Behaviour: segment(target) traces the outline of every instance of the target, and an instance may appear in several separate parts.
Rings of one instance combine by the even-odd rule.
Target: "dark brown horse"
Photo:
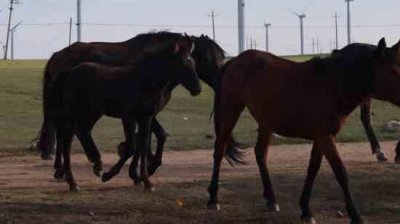
[[[49,61],[46,66],[44,78],[43,94],[46,94],[48,84],[57,72],[70,68],[84,62],[96,62],[109,65],[124,65],[130,60],[140,55],[145,48],[158,43],[164,43],[170,41],[174,41],[183,38],[183,34],[166,32],[141,34],[127,41],[114,43],[97,42],[91,43],[76,43],[54,54]],[[215,77],[223,63],[225,57],[225,53],[221,47],[206,36],[202,35],[199,37],[194,38],[196,47],[192,55],[196,62],[196,69],[200,78],[212,87]],[[166,140],[166,136],[165,131],[155,118],[152,122],[152,130],[157,138],[157,147],[155,156],[152,157],[149,169],[150,174],[154,173],[157,167],[161,165],[163,148]],[[90,132],[83,135],[77,135],[89,160],[94,164],[93,169],[95,174],[99,176],[102,169],[100,153],[92,142]],[[38,150],[42,152],[42,157],[47,159],[55,144],[55,131],[51,129],[44,133],[42,124],[42,128],[39,137]],[[56,170],[55,178],[62,178],[64,173],[61,164],[61,155],[56,153],[55,167],[61,168]],[[125,135],[127,136],[132,135],[132,128],[127,124],[123,123]],[[125,141],[120,148],[124,150],[132,150],[133,146],[128,145]],[[230,141],[231,148],[236,146],[234,141]],[[166,96],[167,101],[171,96]],[[119,154],[124,154],[124,151]]]
[[[211,182],[208,189],[210,197],[207,206],[212,209],[218,209],[218,186],[221,161],[229,149],[226,149],[227,141],[243,109],[247,107],[259,126],[259,133],[255,151],[256,158],[264,188],[264,196],[267,201],[268,208],[275,211],[279,209],[267,168],[268,146],[273,132],[288,137],[298,137],[313,140],[313,146],[306,180],[300,201],[303,221],[310,222],[314,221],[313,215],[309,206],[309,201],[313,184],[321,164],[323,156],[328,160],[343,191],[348,213],[352,223],[361,223],[362,220],[354,203],[348,184],[348,180],[345,168],[336,148],[335,137],[340,130],[349,114],[361,103],[372,94],[378,99],[385,100],[400,106],[400,48],[400,42],[390,48],[386,48],[386,42],[382,38],[377,47],[373,46],[357,56],[346,55],[345,48],[329,57],[322,59],[314,59],[301,63],[292,62],[265,52],[250,50],[243,53],[228,63],[222,70],[221,78],[217,87],[215,102],[215,128],[217,136],[215,143],[214,162]],[[236,152],[229,152],[230,157]]]
[[[373,155],[374,153],[378,161],[387,161],[387,160],[376,136],[371,125],[371,120],[370,116],[371,114],[370,110],[371,106],[371,97],[368,97],[360,106],[360,118],[368,138]],[[341,51],[346,55],[350,55],[352,57],[362,53],[370,50],[372,46],[369,44],[365,44],[356,43],[349,45]],[[400,164],[400,140],[399,140],[396,147],[395,152],[396,152],[395,163]],[[335,51],[332,53],[335,54]]]
[[[147,157],[150,145],[151,122],[153,118],[165,105],[165,95],[169,95],[173,88],[179,84],[183,85],[192,95],[198,95],[201,91],[200,83],[195,68],[194,62],[190,55],[194,44],[184,40],[156,46],[126,66],[121,67],[109,66],[96,63],[83,63],[71,69],[58,73],[49,84],[45,97],[47,102],[44,106],[45,112],[51,120],[57,133],[57,151],[63,152],[64,166],[67,181],[71,191],[78,189],[72,174],[70,164],[70,150],[73,134],[87,133],[103,115],[118,117],[135,129],[137,122],[139,133],[139,147],[132,161],[130,169],[130,175],[136,183],[143,181],[146,190],[151,190],[153,186],[149,179],[147,168]],[[137,172],[137,166],[139,157],[141,161],[140,178]],[[136,142],[128,136],[128,142]],[[50,126],[45,124],[45,128]]]

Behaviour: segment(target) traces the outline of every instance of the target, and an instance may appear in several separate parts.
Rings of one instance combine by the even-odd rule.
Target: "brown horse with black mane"
[[[214,164],[211,182],[208,189],[210,196],[208,203],[209,209],[218,209],[218,187],[220,167],[224,154],[232,156],[236,153],[226,149],[227,141],[243,109],[247,107],[259,126],[259,133],[255,151],[256,158],[264,188],[264,196],[267,201],[268,208],[275,211],[279,209],[267,168],[268,146],[273,132],[288,137],[298,137],[313,140],[313,144],[306,181],[300,200],[303,221],[310,223],[315,222],[309,203],[312,187],[324,155],[328,161],[343,191],[348,213],[352,223],[363,223],[352,197],[348,184],[348,180],[345,168],[336,148],[335,137],[340,130],[349,114],[365,99],[373,94],[378,99],[385,100],[400,106],[400,42],[390,48],[386,48],[386,43],[383,38],[376,47],[371,47],[356,56],[348,53],[345,48],[326,58],[321,59],[317,58],[303,63],[292,62],[265,52],[251,50],[244,52],[229,62],[222,70],[221,77],[216,87],[215,108],[215,128],[217,137],[215,143]]]

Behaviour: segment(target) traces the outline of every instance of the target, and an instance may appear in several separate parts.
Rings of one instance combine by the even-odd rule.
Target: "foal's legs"
[[[157,146],[156,153],[154,156],[151,151],[150,149],[148,156],[149,162],[149,164],[148,170],[150,177],[162,163],[162,157],[164,146],[166,139],[167,135],[164,129],[156,119],[153,119],[151,125],[151,131],[155,134],[157,141]],[[129,143],[125,142],[121,142],[119,146],[118,147],[118,153],[121,158],[127,149],[128,150],[129,150],[127,144]],[[126,124],[123,123],[124,126],[124,130],[126,130]],[[131,131],[132,134],[134,134],[134,131]],[[125,135],[127,135],[127,132],[125,132]]]
[[[351,220],[351,223],[355,224],[362,223],[362,220],[356,207],[353,201],[352,195],[349,188],[348,183],[347,173],[344,165],[338,153],[335,142],[334,136],[330,136],[322,136],[322,138],[314,140],[318,144],[318,148],[321,148],[324,156],[325,156],[334,172],[337,180],[342,189],[345,199],[347,211]]]
[[[122,153],[120,158],[116,164],[107,172],[103,173],[102,178],[102,182],[106,182],[113,178],[114,176],[118,174],[127,160],[134,154],[135,150],[136,135],[133,133],[135,133],[136,125],[136,121],[134,120],[127,119],[123,118],[124,130],[125,135],[126,139],[126,145],[129,147],[124,151],[126,152]]]
[[[268,150],[268,145],[271,138],[271,132],[260,127],[258,137],[257,143],[254,150],[256,157],[257,165],[258,165],[264,189],[264,194],[263,192],[264,197],[267,201],[267,208],[272,211],[278,211],[280,210],[276,200],[272,184],[270,178],[267,166]]]
[[[166,141],[166,133],[164,129],[156,119],[154,118],[152,121],[151,125],[151,129],[152,131],[155,135],[157,139],[157,147],[156,151],[155,156],[151,155],[151,149],[149,152],[149,165],[148,170],[150,177],[162,163],[162,157],[163,153],[164,145]],[[150,156],[153,156],[152,157],[150,160]]]
[[[370,110],[371,104],[371,99],[369,99],[360,104],[360,117],[365,130],[370,143],[371,149],[373,154],[376,154],[376,157],[378,161],[387,161],[387,159],[382,151],[379,143],[371,125],[370,114],[371,114]]]
[[[312,212],[309,205],[310,196],[312,191],[313,184],[321,165],[323,154],[322,156],[321,148],[317,148],[319,147],[323,147],[324,146],[319,146],[315,143],[314,143],[311,154],[307,175],[302,193],[299,203],[302,211],[302,214],[301,219],[302,219],[304,223],[315,223]]]
[[[215,123],[216,127],[216,137],[213,156],[214,162],[212,174],[212,178],[210,184],[208,188],[209,196],[209,200],[206,206],[210,209],[219,210],[218,197],[219,174],[220,170],[221,163],[224,156],[226,150],[227,142],[238,119],[240,114],[244,108],[242,104],[231,105],[225,104],[227,105],[218,105],[222,108],[218,115],[216,112],[214,119],[217,119]]]
[[[54,176],[55,179],[59,179],[59,180],[63,179],[65,174],[63,166],[62,156],[62,152],[61,148],[58,147],[58,143],[55,152],[56,152],[55,156],[54,167],[55,171]]]
[[[93,163],[93,172],[96,176],[100,176],[101,170],[102,172],[102,164],[101,155],[91,135],[91,131],[93,127],[94,123],[94,121],[92,124],[83,126],[79,126],[77,129],[76,134],[82,145],[86,155],[89,161]]]
[[[150,182],[149,178],[147,160],[148,154],[150,150],[150,144],[151,126],[152,116],[143,116],[137,120],[138,122],[138,126],[139,130],[138,135],[139,147],[136,154],[132,160],[129,170],[130,177],[133,179],[135,184],[139,183],[138,182],[137,177],[137,165],[139,154],[140,156],[140,180],[143,181],[145,190],[148,191],[154,191],[154,185]]]
[[[67,184],[68,182],[70,191],[76,191],[78,190],[78,186],[74,179],[71,169],[71,165],[70,156],[71,146],[73,135],[73,131],[71,127],[66,127],[64,126],[57,129],[57,150],[58,150],[62,151],[63,155],[64,163],[64,168]]]
[[[80,125],[77,127],[76,134],[84,150],[85,154],[90,162],[94,163],[93,168],[93,172],[96,176],[100,176],[100,173],[102,169],[102,164],[100,152],[96,146],[94,141],[91,135],[91,131],[95,123],[96,123],[100,116],[96,116],[95,118],[90,121],[79,122]],[[55,160],[54,164],[55,172],[54,176],[56,179],[60,179],[64,178],[65,173],[62,164],[62,151],[56,150]]]

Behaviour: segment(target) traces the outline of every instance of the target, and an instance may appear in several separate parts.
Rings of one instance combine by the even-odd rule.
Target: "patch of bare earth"
[[[67,192],[67,185],[53,180],[52,162],[41,160],[35,157],[9,157],[0,159],[0,223],[14,224],[53,223],[202,223],[299,223],[300,210],[298,206],[298,200],[303,186],[311,145],[271,146],[268,160],[269,168],[281,211],[276,213],[267,213],[262,195],[262,187],[252,149],[245,150],[248,164],[230,167],[225,161],[221,170],[220,198],[221,212],[208,211],[205,206],[208,198],[207,190],[212,168],[212,150],[176,151],[166,151],[162,167],[152,178],[157,190],[152,193],[145,193],[141,187],[134,187],[128,176],[126,166],[119,176],[107,183],[103,183],[92,174],[91,166],[82,154],[73,155],[73,171],[82,191],[76,193]],[[400,165],[393,164],[395,142],[385,142],[383,146],[390,161],[383,163],[375,161],[367,143],[345,144],[338,144],[340,153],[346,164],[353,193],[362,215],[366,223],[400,223]],[[318,223],[348,223],[341,191],[328,165],[325,160],[315,184],[311,202]],[[117,159],[116,154],[102,154],[106,171]]]

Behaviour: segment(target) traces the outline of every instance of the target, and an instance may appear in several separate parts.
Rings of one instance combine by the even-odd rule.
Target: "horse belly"
[[[121,100],[117,99],[113,99],[115,100],[111,100],[105,101],[104,107],[104,111],[105,115],[116,118],[121,118],[122,116],[122,104]]]

